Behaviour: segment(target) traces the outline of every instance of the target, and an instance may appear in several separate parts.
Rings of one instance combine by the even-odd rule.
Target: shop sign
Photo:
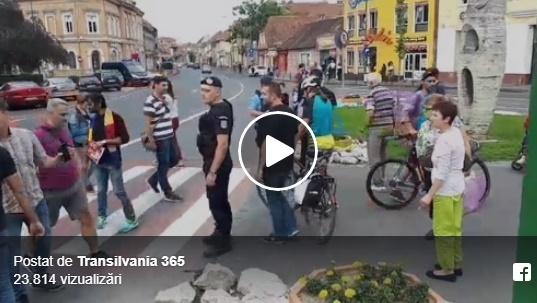
[[[383,42],[387,44],[388,45],[393,45],[394,43],[392,36],[392,31],[390,30],[386,31],[386,30],[387,29],[383,28],[375,34],[369,34],[366,38],[364,42],[364,45],[368,45],[373,43],[376,42]]]
[[[427,37],[425,36],[421,36],[419,37],[405,37],[404,42],[414,43],[417,42],[425,42],[427,41]]]

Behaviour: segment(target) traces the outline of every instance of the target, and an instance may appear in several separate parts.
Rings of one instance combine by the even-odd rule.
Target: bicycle
[[[337,186],[335,179],[327,173],[327,168],[332,154],[332,150],[319,150],[317,163],[312,173],[305,182],[308,182],[303,200],[301,201],[295,201],[294,196],[294,190],[287,191],[287,197],[295,202],[294,211],[300,211],[308,226],[312,225],[312,216],[318,219],[316,234],[319,244],[326,244],[330,239],[334,233],[336,222],[337,209],[338,207],[336,198]],[[295,157],[294,162],[293,175],[291,179],[298,180],[304,177],[307,173],[311,163],[313,162],[315,150],[308,148],[305,166]],[[257,186],[257,194],[268,209],[268,206],[265,190]]]
[[[402,209],[413,201],[420,191],[420,186],[424,183],[425,177],[424,172],[425,168],[421,165],[417,155],[415,143],[412,139],[412,146],[407,160],[397,159],[388,159],[375,164],[369,172],[367,177],[366,186],[368,194],[371,199],[376,205],[389,210],[393,210]],[[471,142],[472,148],[472,156],[470,163],[465,171],[465,177],[479,178],[479,180],[484,182],[485,187],[478,201],[480,205],[488,197],[491,187],[490,174],[488,168],[484,162],[479,158],[478,153],[480,146],[478,142]],[[404,136],[391,136],[384,139],[389,140],[398,140],[408,138]],[[382,180],[372,180],[379,175]]]

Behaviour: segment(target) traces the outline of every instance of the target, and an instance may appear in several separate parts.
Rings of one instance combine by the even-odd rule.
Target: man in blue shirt
[[[311,127],[316,137],[333,135],[333,113],[336,103],[333,99],[333,94],[325,89],[321,88],[321,80],[316,77],[310,77],[305,80],[303,85],[305,92],[306,101],[303,106],[303,113],[302,117]]]
[[[262,89],[271,85],[273,81],[272,77],[266,76],[265,76],[260,79],[260,82],[261,90],[256,90],[254,95],[250,101],[249,105],[250,115],[254,118],[255,118],[263,114],[268,110],[268,106],[266,104],[265,100],[266,96],[263,96],[261,92]]]

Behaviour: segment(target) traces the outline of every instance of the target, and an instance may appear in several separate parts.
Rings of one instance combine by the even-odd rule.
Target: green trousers
[[[433,229],[435,237],[435,243],[438,262],[442,269],[447,271],[451,271],[462,267],[462,237],[463,201],[462,195],[454,196],[440,196],[436,195],[433,201],[434,205],[433,214]]]

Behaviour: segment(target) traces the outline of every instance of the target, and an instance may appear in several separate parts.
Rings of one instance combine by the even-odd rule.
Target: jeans
[[[15,297],[12,284],[10,277],[11,273],[10,269],[12,265],[12,259],[10,259],[9,249],[8,245],[4,241],[4,239],[0,239],[0,302],[5,303],[15,303]],[[0,232],[0,237],[6,237],[8,231],[4,230]]]
[[[267,190],[266,192],[267,200],[273,224],[273,236],[280,237],[286,237],[292,235],[297,229],[297,224],[293,209],[292,209],[288,200],[282,191],[273,191]],[[271,187],[282,187],[286,185],[286,181],[288,178],[289,173],[277,173],[273,174],[264,174],[264,184]]]
[[[178,155],[177,157],[174,141],[177,138],[171,138],[160,141],[157,141],[157,149],[156,153],[157,163],[157,170],[149,179],[150,184],[156,184],[157,182],[164,193],[167,193],[172,191],[171,185],[169,184],[168,177],[168,173],[169,169],[177,165],[178,161]]]
[[[46,258],[50,256],[51,248],[51,231],[49,215],[47,203],[44,199],[35,207],[35,211],[39,219],[45,230],[45,235],[37,239],[35,243],[35,250],[33,253],[33,257],[37,257]],[[22,256],[21,243],[21,232],[22,224],[25,223],[25,216],[22,214],[6,214],[7,230],[9,237],[9,259],[12,260],[16,256]],[[13,275],[20,273],[20,266],[15,267],[10,263],[11,273],[11,278],[15,295],[18,300],[22,295],[26,295],[26,290],[24,285],[14,285],[15,280]],[[43,274],[47,273],[47,267],[36,267],[32,269],[38,274]]]
[[[124,188],[124,180],[123,180],[121,164],[119,166],[108,164],[99,164],[95,165],[94,172],[97,180],[98,194],[97,192],[98,208],[98,215],[101,217],[107,217],[107,202],[108,181],[110,180],[113,187],[113,191],[117,198],[121,201],[125,217],[130,220],[135,220],[135,215],[134,210],[131,202]]]
[[[207,196],[211,213],[215,221],[216,229],[222,234],[227,236],[231,234],[232,222],[232,213],[230,203],[228,197],[228,191],[230,176],[232,168],[231,166],[227,167],[225,166],[218,169],[215,186],[210,187],[206,187]],[[208,172],[208,169],[204,170],[206,176]]]

